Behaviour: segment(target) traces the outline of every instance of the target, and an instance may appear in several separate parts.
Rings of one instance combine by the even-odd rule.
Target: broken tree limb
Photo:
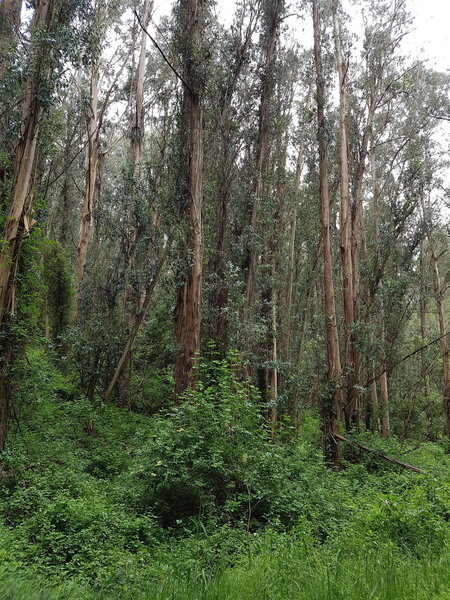
[[[108,402],[126,360],[133,348],[137,337],[138,332],[146,314],[151,302],[155,288],[169,251],[170,245],[169,242],[164,249],[161,256],[155,272],[152,278],[146,287],[143,301],[136,315],[134,324],[131,329],[129,337],[126,343],[113,375],[103,395],[104,403]]]
[[[385,460],[402,467],[413,471],[419,473],[425,473],[422,469],[398,460],[377,450],[368,447],[358,442],[348,439],[344,437],[339,434],[334,434],[334,436],[337,440],[351,444],[353,444],[365,451],[373,454]]]
[[[418,348],[412,352],[403,357],[391,365],[385,368],[379,372],[373,377],[366,381],[366,386],[368,386],[384,373],[392,373],[393,369],[408,359],[420,352],[424,350],[448,336],[450,336],[450,331],[449,331],[432,340],[428,343]]]
[[[143,24],[137,12],[134,10],[134,14],[137,20],[140,27],[150,39],[154,45],[160,53],[163,59],[173,72],[175,75],[182,83],[188,91],[192,94],[194,93],[192,89],[186,81],[178,71],[169,60],[165,54],[162,49]]]

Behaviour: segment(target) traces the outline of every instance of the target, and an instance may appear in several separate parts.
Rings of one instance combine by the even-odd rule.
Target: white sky
[[[423,55],[430,61],[428,65],[442,71],[450,69],[450,0],[408,0],[407,5],[408,9],[415,17],[414,29],[405,39],[404,46],[407,51],[419,57],[423,48]],[[235,5],[235,0],[217,0],[218,11],[223,21],[228,23],[231,21]],[[298,28],[300,44],[302,41],[301,37],[311,31],[309,24],[303,23],[294,17],[290,17],[290,28]],[[162,1],[161,6],[167,6],[167,2]],[[305,41],[305,45],[310,45],[309,40]]]
[[[441,71],[450,70],[450,37],[449,33],[450,21],[450,2],[447,0],[409,0],[410,11],[416,16],[415,25],[415,30],[410,34],[411,50],[423,48],[425,54],[430,60],[430,65]]]

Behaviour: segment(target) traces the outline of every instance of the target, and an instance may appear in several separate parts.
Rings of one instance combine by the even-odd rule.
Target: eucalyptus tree
[[[447,437],[450,437],[450,350],[448,325],[446,321],[445,304],[446,293],[449,287],[442,275],[440,263],[443,256],[448,255],[450,250],[447,237],[447,232],[441,228],[433,232],[431,228],[431,204],[429,195],[426,200],[421,196],[422,210],[427,223],[427,247],[432,273],[432,281],[438,326],[439,338],[441,352],[442,374],[442,385],[441,383],[443,405],[444,423],[444,430]]]
[[[197,376],[195,366],[200,346],[202,288],[203,248],[202,206],[203,198],[203,101],[206,73],[207,54],[204,42],[205,13],[208,9],[208,0],[180,0],[178,11],[178,43],[181,51],[183,94],[179,133],[181,150],[178,175],[180,215],[183,220],[184,231],[181,250],[185,265],[178,287],[175,311],[175,397],[177,402],[185,390],[195,384]]]
[[[98,175],[103,157],[110,149],[101,147],[103,130],[107,113],[119,90],[118,86],[124,70],[128,63],[130,52],[129,48],[123,54],[119,46],[111,58],[107,59],[108,69],[101,60],[101,53],[105,50],[107,35],[113,21],[117,22],[120,18],[119,14],[121,3],[117,0],[106,1],[96,0],[94,7],[94,24],[92,33],[93,58],[90,65],[89,82],[89,91],[85,100],[86,138],[86,160],[85,167],[86,175],[80,232],[77,250],[75,272],[76,298],[76,305],[73,319],[76,320],[80,308],[81,298],[81,287],[84,279],[90,238],[95,196],[98,189]],[[106,80],[105,74],[109,76],[104,92],[101,98],[101,79]]]
[[[31,188],[36,164],[37,146],[43,119],[51,103],[55,85],[58,79],[58,67],[62,66],[64,59],[75,56],[75,41],[77,34],[73,27],[74,19],[79,18],[79,23],[84,23],[88,4],[80,2],[61,3],[57,0],[36,1],[30,27],[30,42],[23,75],[23,87],[21,97],[21,107],[20,130],[13,159],[10,199],[6,212],[0,261],[0,321],[3,336],[1,342],[0,408],[0,450],[5,446],[9,399],[8,378],[9,370],[13,357],[14,346],[12,336],[8,328],[16,312],[16,285],[20,262],[22,240],[28,235],[33,224],[32,215],[33,192]]]
[[[130,133],[130,184],[129,188],[130,204],[128,212],[127,235],[127,252],[126,287],[124,299],[130,333],[129,343],[130,347],[123,357],[123,363],[120,367],[120,395],[122,403],[126,400],[130,375],[132,350],[137,333],[133,335],[139,311],[139,295],[135,282],[137,237],[138,233],[137,210],[139,189],[137,184],[141,177],[145,119],[144,92],[147,40],[148,35],[146,31],[153,11],[153,1],[145,0],[142,9],[142,13],[139,22],[141,26],[138,61],[132,74],[131,90]],[[109,397],[118,375],[117,367],[105,393],[105,400]],[[147,300],[146,304],[150,302],[150,294],[147,294]],[[132,53],[134,58],[134,47]]]
[[[270,108],[275,86],[275,61],[280,27],[285,8],[285,0],[265,0],[262,5],[261,33],[260,44],[262,49],[261,84],[258,112],[258,131],[255,152],[255,162],[254,179],[248,231],[248,240],[246,245],[244,262],[243,266],[245,303],[247,307],[251,307],[254,303],[257,291],[256,278],[257,246],[255,242],[257,235],[259,213],[263,190],[264,179],[268,165],[269,138],[270,126]]]
[[[426,178],[424,174],[428,173],[432,181],[437,181],[444,151],[435,137],[437,121],[432,115],[444,110],[448,99],[448,77],[434,72],[419,64],[413,64],[410,68],[402,70],[394,79],[397,90],[379,116],[383,119],[382,135],[371,142],[371,165],[373,188],[372,214],[370,219],[376,251],[372,255],[372,263],[367,272],[368,308],[374,314],[374,321],[379,323],[378,337],[381,341],[379,352],[381,366],[377,369],[381,374],[381,423],[383,435],[389,435],[389,399],[387,385],[387,375],[392,371],[390,364],[395,363],[396,357],[401,350],[401,341],[411,315],[416,297],[414,287],[421,285],[416,276],[417,254],[426,235],[426,230],[420,217],[420,199],[423,195]]]
[[[348,58],[345,58],[342,46],[340,18],[338,14],[340,2],[334,1],[332,7],[332,13],[335,49],[339,86],[339,173],[340,195],[340,247],[343,287],[344,346],[345,365],[343,371],[345,383],[346,400],[343,407],[346,421],[346,428],[359,427],[359,396],[358,392],[359,378],[359,355],[356,344],[355,335],[355,294],[353,289],[355,282],[353,270],[356,266],[352,257],[352,219],[350,197],[347,121],[347,104]],[[353,259],[357,260],[353,251]],[[357,237],[353,235],[353,241]]]
[[[237,181],[238,163],[247,131],[245,126],[251,110],[249,86],[253,84],[251,70],[255,47],[254,36],[261,17],[261,0],[247,0],[238,6],[230,29],[221,31],[222,38],[216,48],[212,49],[216,64],[211,63],[211,75],[207,99],[211,125],[205,141],[208,150],[205,158],[212,167],[215,198],[209,216],[206,208],[205,213],[210,221],[211,252],[207,267],[211,288],[210,311],[215,322],[211,329],[221,348],[225,350],[229,337],[229,322],[233,309],[230,288],[230,275],[227,263],[233,259],[231,249],[232,233],[231,229],[233,216],[239,204],[235,188]]]
[[[328,389],[324,395],[322,408],[324,437],[326,454],[337,468],[340,464],[340,450],[338,438],[339,421],[343,403],[343,397],[341,385],[341,367],[334,291],[332,250],[330,230],[330,207],[328,173],[328,153],[325,114],[325,88],[322,58],[322,47],[321,16],[318,0],[312,0],[314,39],[314,57],[316,73],[317,134],[319,154],[319,180],[323,266],[323,286],[325,315],[327,334],[327,361],[328,365],[327,378]]]

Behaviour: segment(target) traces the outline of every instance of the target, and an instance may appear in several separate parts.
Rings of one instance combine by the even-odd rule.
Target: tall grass
[[[271,552],[269,547],[256,556],[249,556],[233,567],[219,567],[214,575],[203,570],[194,569],[181,578],[170,569],[164,574],[164,566],[153,571],[151,579],[131,582],[127,582],[126,578],[114,589],[95,590],[73,584],[50,588],[42,580],[16,577],[4,574],[0,584],[0,600],[291,600],[450,600],[450,553],[446,552],[440,557],[421,559],[383,549],[376,551],[354,553],[350,550],[341,549],[334,552],[327,548],[308,550],[288,543],[285,548]],[[155,579],[157,570],[160,575]]]

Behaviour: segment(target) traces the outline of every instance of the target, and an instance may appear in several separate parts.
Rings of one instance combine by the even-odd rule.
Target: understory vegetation
[[[297,598],[388,599],[449,598],[450,580],[450,459],[447,443],[401,443],[362,432],[356,440],[421,468],[421,474],[391,464],[376,454],[362,453],[350,443],[340,473],[325,467],[320,442],[318,417],[312,409],[300,415],[298,437],[294,438],[288,420],[274,442],[260,414],[260,400],[254,388],[236,378],[234,357],[210,359],[200,367],[200,382],[179,407],[167,406],[152,414],[139,414],[110,405],[89,403],[73,384],[70,377],[54,365],[44,346],[27,349],[25,375],[21,380],[18,422],[11,427],[9,447],[4,451],[0,481],[1,539],[1,568],[0,598],[8,599],[210,599]]]
[[[0,600],[450,600],[450,158],[450,74],[447,63],[419,50],[417,31],[424,23],[411,0],[0,0]],[[436,40],[446,14],[435,7]]]

